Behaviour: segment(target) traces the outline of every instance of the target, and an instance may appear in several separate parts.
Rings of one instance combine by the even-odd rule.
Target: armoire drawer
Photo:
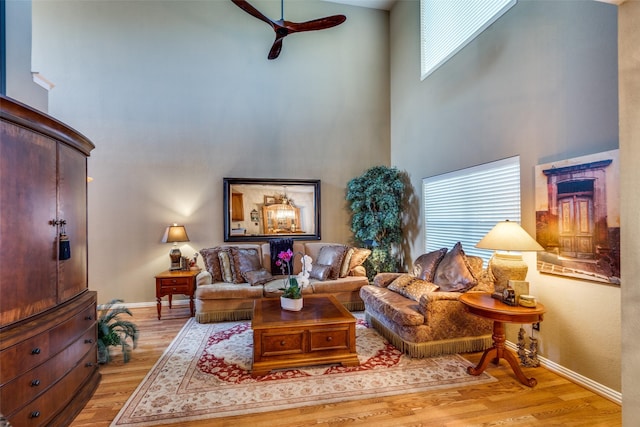
[[[96,346],[95,339],[95,322],[84,334],[68,347],[42,364],[10,381],[0,387],[0,399],[3,413],[8,414],[12,413],[28,402],[45,392],[60,378],[64,376],[75,367],[77,361],[86,357],[90,351],[95,359],[90,360],[95,363]]]
[[[62,319],[60,324],[52,324],[50,329],[32,337],[25,337],[24,341],[0,352],[0,365],[2,369],[0,373],[0,384],[4,384],[9,381],[44,362],[65,348],[71,343],[78,339],[91,325],[95,325],[95,304],[89,304],[76,314],[66,319]]]

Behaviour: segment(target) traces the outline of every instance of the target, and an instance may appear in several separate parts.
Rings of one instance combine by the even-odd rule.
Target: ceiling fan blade
[[[342,15],[336,15],[299,23],[285,21],[284,24],[288,28],[290,33],[295,32],[312,31],[325,29],[329,28],[334,27],[341,24],[346,21],[346,16]]]
[[[233,3],[243,10],[256,18],[261,20],[265,22],[275,29],[275,22],[263,14],[258,10],[246,1],[244,0],[231,0]]]
[[[271,49],[268,55],[268,59],[271,60],[276,59],[279,55],[281,51],[282,47],[282,43],[283,37],[277,37],[273,44]]]

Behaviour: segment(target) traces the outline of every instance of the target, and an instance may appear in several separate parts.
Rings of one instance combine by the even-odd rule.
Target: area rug
[[[252,358],[252,332],[249,322],[237,322],[198,324],[192,317],[186,324],[131,396],[110,426],[148,426],[232,416],[376,397],[472,385],[495,381],[494,377],[484,373],[478,376],[470,376],[465,370],[471,363],[459,355],[420,359],[413,359],[401,353],[385,340],[362,319],[362,313],[357,313],[356,344],[360,365],[356,367],[328,366],[279,370],[253,379],[250,374]]]

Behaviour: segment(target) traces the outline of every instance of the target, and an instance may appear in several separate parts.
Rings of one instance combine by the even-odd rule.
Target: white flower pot
[[[303,298],[295,299],[280,297],[281,304],[281,308],[285,310],[292,311],[300,311],[303,307]]]

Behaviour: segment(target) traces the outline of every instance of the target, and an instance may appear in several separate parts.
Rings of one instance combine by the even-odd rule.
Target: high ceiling
[[[323,0],[331,2],[346,4],[356,6],[386,10],[390,10],[393,5],[397,0]]]

